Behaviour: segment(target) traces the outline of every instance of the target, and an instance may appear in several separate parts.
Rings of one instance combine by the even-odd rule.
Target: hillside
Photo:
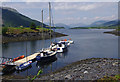
[[[107,21],[101,20],[103,21],[97,21],[91,24],[89,27],[105,27],[118,26],[118,22],[120,21],[117,20]],[[120,24],[120,23],[119,22],[119,24]]]
[[[105,26],[117,26],[118,24],[118,20],[114,20],[112,21],[107,22],[101,25]]]
[[[94,27],[103,26],[101,25],[105,23],[109,21],[101,20],[100,21],[96,21],[89,25],[89,27]]]
[[[32,22],[36,24],[38,26],[40,26],[42,23],[36,20],[34,20],[24,15],[20,14],[17,10],[10,8],[5,7],[1,8],[0,6],[0,9],[2,9],[2,19],[3,21],[2,26],[6,26],[7,28],[7,26],[12,27],[20,27],[18,26],[28,27],[31,23]],[[44,23],[44,25],[45,25],[45,24]]]
[[[102,20],[94,22],[86,27],[81,27],[79,26],[71,28],[72,29],[117,29],[118,27],[119,25],[120,27],[120,21],[119,20],[115,20],[109,21]]]
[[[85,27],[89,26],[83,23],[73,23],[75,24],[71,24],[68,26],[73,27]]]

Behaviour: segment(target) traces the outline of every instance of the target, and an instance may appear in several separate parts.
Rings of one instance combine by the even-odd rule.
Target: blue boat
[[[16,70],[20,70],[18,71],[25,69],[31,65],[32,64],[32,60],[30,60],[16,67]]]

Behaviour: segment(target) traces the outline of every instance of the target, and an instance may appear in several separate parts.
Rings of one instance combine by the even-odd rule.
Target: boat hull
[[[62,53],[66,51],[67,51],[67,47],[63,48],[60,48],[60,50],[57,50],[57,53]]]
[[[20,71],[25,69],[29,67],[32,63],[32,60],[31,60],[29,61],[28,61],[24,63],[19,66],[16,67],[16,70]]]
[[[45,62],[49,61],[55,57],[56,57],[56,52],[55,54],[50,56],[44,57],[37,56],[36,59],[38,61]]]
[[[52,63],[53,61],[54,63],[57,59],[55,55],[54,58],[53,56],[50,60],[42,61],[37,61],[37,64],[36,65],[41,67],[42,66],[48,65]]]
[[[4,74],[7,74],[15,71],[15,65],[5,65],[5,66],[2,70],[3,75]]]

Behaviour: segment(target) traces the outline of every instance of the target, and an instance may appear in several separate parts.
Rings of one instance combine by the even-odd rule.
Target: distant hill
[[[72,24],[68,25],[72,28],[77,27],[83,27],[81,28],[87,27],[101,27],[114,26],[118,23],[117,22],[116,20],[112,21],[102,20],[98,21],[96,21],[92,23],[89,25],[84,24],[82,23]],[[85,29],[86,29],[87,28],[85,28]]]
[[[109,21],[101,20],[99,21],[93,22],[93,23],[88,26],[88,27],[92,27],[103,26],[104,22],[105,23]]]
[[[56,22],[55,27],[63,27],[67,29],[71,27],[67,25],[62,23],[57,23]]]
[[[73,27],[85,27],[89,26],[83,23],[77,23],[75,24],[71,24],[68,26]]]
[[[32,22],[36,24],[38,26],[40,26],[42,23],[36,20],[34,20],[26,16],[21,14],[16,10],[12,8],[4,7],[1,8],[0,6],[0,9],[2,9],[2,21],[3,19],[2,25],[5,26],[17,27],[21,26],[25,27],[29,27]],[[45,24],[44,23],[44,25],[45,25]]]
[[[115,20],[111,21],[97,21],[91,24],[86,27],[74,27],[70,29],[114,29],[118,28],[119,25],[120,27],[120,20]]]
[[[118,20],[115,20],[107,22],[103,24],[101,25],[103,26],[117,26],[118,24]]]
[[[120,25],[119,21],[117,20],[107,21],[101,20],[103,21],[97,21],[91,24],[89,27],[108,27]]]
[[[62,23],[58,23],[54,25],[57,27],[64,27],[68,29],[68,28],[77,27],[86,27],[88,25],[81,23],[71,24],[67,25]]]

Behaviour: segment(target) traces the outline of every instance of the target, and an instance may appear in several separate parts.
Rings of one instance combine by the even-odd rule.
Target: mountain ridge
[[[3,21],[2,26],[11,27],[17,27],[21,26],[25,27],[29,27],[32,22],[36,24],[36,26],[38,26],[42,25],[42,23],[36,20],[30,18],[20,13],[15,9],[10,8],[6,7],[0,7],[1,10],[2,8],[2,19]],[[45,24],[44,23],[44,25],[45,25]]]

